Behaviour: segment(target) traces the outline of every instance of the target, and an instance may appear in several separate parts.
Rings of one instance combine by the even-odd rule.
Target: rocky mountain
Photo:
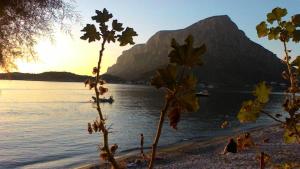
[[[0,80],[19,80],[38,81],[48,81],[67,82],[83,82],[87,79],[91,77],[90,76],[82,75],[78,75],[73,73],[67,72],[45,72],[37,74],[25,73],[14,72],[10,73],[0,73]],[[121,78],[106,74],[104,75],[103,75],[100,77],[109,83],[122,83],[125,81],[121,79]]]
[[[284,68],[284,66],[279,59],[271,52],[252,41],[246,36],[228,16],[223,15],[221,16],[215,16],[202,20],[183,29],[160,31],[155,34],[144,44],[139,44],[124,52],[118,58],[116,64],[108,68],[108,74],[120,77],[127,80],[146,80],[150,78],[158,67],[166,65],[168,61],[167,55],[170,50],[170,42],[171,38],[174,38],[183,44],[184,39],[190,34],[194,36],[195,46],[198,46],[205,42],[208,50],[204,56],[204,65],[195,70],[195,74],[199,76],[200,82],[223,84],[253,84],[263,80],[268,81],[282,82],[281,73]]]

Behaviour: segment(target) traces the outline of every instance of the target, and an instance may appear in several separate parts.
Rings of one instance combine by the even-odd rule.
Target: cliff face
[[[109,68],[107,73],[128,80],[145,80],[150,78],[156,68],[163,66],[168,62],[168,53],[170,50],[170,41],[173,37],[181,43],[190,34],[194,36],[195,42],[195,46],[205,43],[208,49],[203,59],[205,63],[202,67],[195,69],[195,74],[199,76],[200,81],[204,82],[228,84],[236,84],[255,83],[262,80],[271,81],[282,81],[280,75],[284,67],[278,58],[274,54],[247,38],[243,31],[239,30],[235,23],[233,23],[229,17],[225,15],[220,16],[216,16],[205,19],[183,29],[167,31],[159,31],[148,40],[146,44],[140,44],[135,46],[128,50],[123,52],[121,56],[117,59],[117,63]]]

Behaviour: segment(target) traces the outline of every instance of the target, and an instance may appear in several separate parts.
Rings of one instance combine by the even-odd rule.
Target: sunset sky
[[[261,21],[265,19],[267,13],[277,6],[287,8],[289,13],[288,17],[300,12],[300,0],[252,0],[250,1],[230,0],[150,0],[96,0],[77,0],[76,4],[76,9],[82,16],[81,22],[73,26],[72,31],[72,37],[58,31],[55,37],[56,41],[53,43],[46,39],[41,39],[36,47],[39,56],[39,60],[28,63],[24,60],[17,61],[20,72],[40,73],[46,71],[66,71],[81,74],[85,74],[90,75],[92,68],[96,65],[99,47],[99,43],[92,43],[90,44],[86,41],[80,40],[81,33],[80,31],[86,23],[93,23],[93,21],[89,18],[95,14],[95,9],[101,10],[106,8],[121,22],[126,26],[133,27],[139,35],[135,40],[136,43],[144,43],[156,32],[160,30],[171,30],[184,28],[198,21],[214,15],[228,15],[247,36],[252,40],[268,49],[281,57],[282,53],[281,51],[282,47],[280,43],[257,38],[255,26]],[[120,48],[116,43],[115,45],[110,45],[106,48],[103,61],[102,74],[106,71],[108,67],[115,63],[122,51],[130,48],[130,46]],[[293,52],[300,54],[299,44],[290,46],[299,48]]]

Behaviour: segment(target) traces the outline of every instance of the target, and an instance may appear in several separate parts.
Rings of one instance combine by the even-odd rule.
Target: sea
[[[87,130],[87,124],[94,121],[98,116],[95,106],[92,102],[93,90],[89,90],[83,83],[73,82],[53,82],[0,80],[0,169],[27,168],[75,168],[86,164],[99,163],[99,151],[97,147],[101,146],[102,138],[100,133],[89,134]],[[145,147],[150,148],[155,134],[161,109],[164,104],[164,91],[155,89],[154,87],[142,85],[110,84],[105,84],[109,90],[105,97],[113,96],[115,101],[111,104],[102,102],[101,107],[107,121],[107,125],[110,129],[109,144],[119,144],[117,155],[122,155],[133,152],[139,148],[140,134],[144,133]],[[252,98],[251,91],[230,89],[213,88],[208,91],[210,97],[199,97],[200,108],[198,112],[188,113],[183,113],[177,130],[171,128],[167,117],[165,122],[159,144],[162,147],[193,139],[206,140],[215,137],[228,135],[257,127],[269,126],[272,122],[267,116],[262,116],[254,123],[243,124],[239,123],[236,117],[243,101]],[[273,92],[266,110],[272,112],[277,112],[281,110],[281,105],[284,98],[283,93]],[[229,122],[228,127],[224,129],[220,127],[225,120]]]

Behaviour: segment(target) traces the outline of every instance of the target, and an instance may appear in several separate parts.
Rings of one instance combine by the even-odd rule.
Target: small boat
[[[114,101],[113,97],[111,96],[108,98],[103,97],[105,98],[99,98],[99,102],[102,103],[108,103],[112,104]],[[94,96],[92,96],[93,102],[96,103],[96,97]]]
[[[209,95],[208,91],[206,90],[196,93],[196,96],[203,97],[208,97]]]

